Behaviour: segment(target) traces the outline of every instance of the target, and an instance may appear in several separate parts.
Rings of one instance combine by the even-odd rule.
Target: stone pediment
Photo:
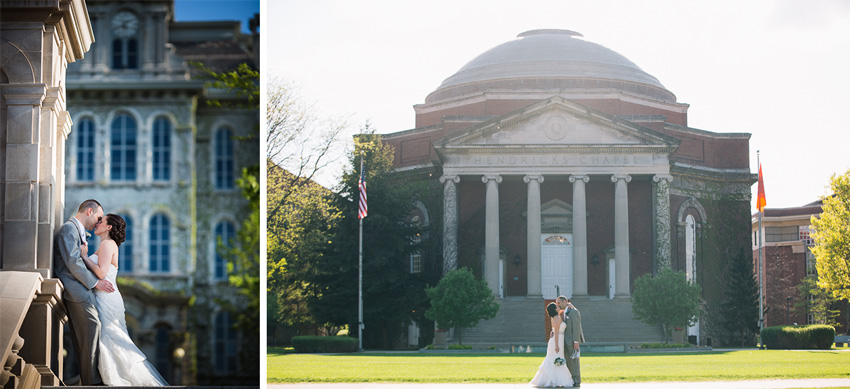
[[[435,149],[442,150],[457,148],[526,148],[533,146],[544,148],[581,147],[619,147],[633,148],[643,146],[667,148],[678,145],[678,140],[658,132],[592,109],[559,97],[553,97],[523,109],[480,124],[462,133],[450,135],[435,142]]]

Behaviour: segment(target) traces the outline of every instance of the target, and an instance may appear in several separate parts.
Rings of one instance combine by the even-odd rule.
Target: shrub
[[[806,325],[802,326],[773,326],[762,329],[761,334],[762,345],[767,348],[774,349],[830,349],[834,341],[835,331],[833,327],[825,325]]]
[[[469,345],[451,344],[453,345],[449,345],[448,348],[450,350],[471,350],[472,348],[473,347]]]
[[[292,338],[292,345],[297,353],[341,353],[354,352],[357,350],[358,342],[356,338],[341,336],[297,336]]]
[[[689,343],[642,343],[640,348],[645,349],[671,348],[689,348],[693,346]]]

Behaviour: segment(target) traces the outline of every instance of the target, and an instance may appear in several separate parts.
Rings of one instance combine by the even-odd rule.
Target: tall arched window
[[[138,69],[138,44],[137,37],[139,25],[138,19],[133,13],[126,11],[121,11],[116,13],[111,22],[113,38],[112,45],[112,69]]]
[[[695,229],[696,225],[695,218],[691,215],[687,215],[685,219],[685,238],[686,276],[689,281],[695,281],[695,269],[696,247],[696,233]]]
[[[111,179],[117,181],[132,181],[136,179],[137,130],[136,122],[129,114],[120,114],[113,120],[111,128]]]
[[[119,247],[119,272],[126,273],[132,273],[134,268],[133,257],[133,233],[132,224],[133,226],[132,218],[125,214],[120,215],[123,218],[126,224],[125,233],[126,233],[124,242]]]
[[[94,177],[94,171],[95,131],[93,121],[89,118],[85,118],[80,121],[77,130],[77,167],[76,172],[78,181],[93,181]]]
[[[235,186],[235,173],[234,148],[231,129],[221,128],[215,132],[214,143],[215,173],[214,180],[216,189],[233,189]]]
[[[153,360],[154,365],[162,377],[171,377],[170,370],[172,365],[171,358],[170,330],[168,326],[161,324],[156,326],[155,343],[155,357]]]
[[[150,260],[149,267],[149,271],[153,273],[165,273],[170,272],[170,224],[168,218],[162,214],[156,214],[151,220],[149,230],[150,241],[149,242],[149,256]]]
[[[237,368],[237,335],[233,321],[228,313],[223,311],[216,314],[214,320],[214,362],[215,368],[218,373],[228,373],[235,372]]]
[[[152,145],[153,159],[152,163],[153,173],[153,180],[158,181],[170,181],[171,141],[171,123],[167,118],[159,117],[154,121],[152,135]]]
[[[219,280],[226,279],[227,275],[227,260],[221,256],[219,242],[226,248],[232,247],[233,240],[235,236],[235,228],[233,224],[229,222],[219,222],[215,228],[215,251],[214,274],[214,279]]]

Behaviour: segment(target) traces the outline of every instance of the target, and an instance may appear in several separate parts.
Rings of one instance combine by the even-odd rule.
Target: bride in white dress
[[[97,309],[101,323],[101,331],[99,343],[99,363],[98,367],[104,383],[110,386],[168,386],[166,382],[129,337],[126,326],[124,303],[116,281],[118,262],[118,246],[124,241],[126,224],[120,216],[113,214],[108,214],[96,224],[94,234],[100,237],[101,241],[98,251],[87,258],[87,248],[84,242],[82,251],[84,260],[89,268],[99,279],[108,279],[115,287],[115,293],[95,292]]]
[[[572,387],[574,383],[570,372],[565,363],[558,365],[555,364],[557,358],[564,362],[563,338],[566,325],[561,318],[555,303],[550,303],[546,308],[547,315],[549,316],[552,323],[553,331],[548,342],[546,355],[538,370],[530,384],[536,387]]]

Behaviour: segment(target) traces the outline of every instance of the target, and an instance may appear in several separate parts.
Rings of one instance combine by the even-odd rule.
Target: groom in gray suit
[[[100,280],[89,270],[81,258],[81,246],[86,240],[86,230],[93,230],[103,217],[103,207],[95,200],[86,200],[79,206],[77,214],[60,227],[54,239],[54,275],[62,281],[65,289],[63,297],[68,313],[74,348],[80,364],[80,377],[82,385],[97,385],[102,383],[98,368],[100,325],[93,289],[111,293],[115,289],[108,280]]]
[[[566,360],[566,364],[572,376],[574,383],[573,387],[580,387],[581,382],[580,367],[580,344],[585,342],[581,324],[581,314],[564,295],[557,298],[557,304],[564,312],[562,319],[566,324],[564,335],[564,355]]]

